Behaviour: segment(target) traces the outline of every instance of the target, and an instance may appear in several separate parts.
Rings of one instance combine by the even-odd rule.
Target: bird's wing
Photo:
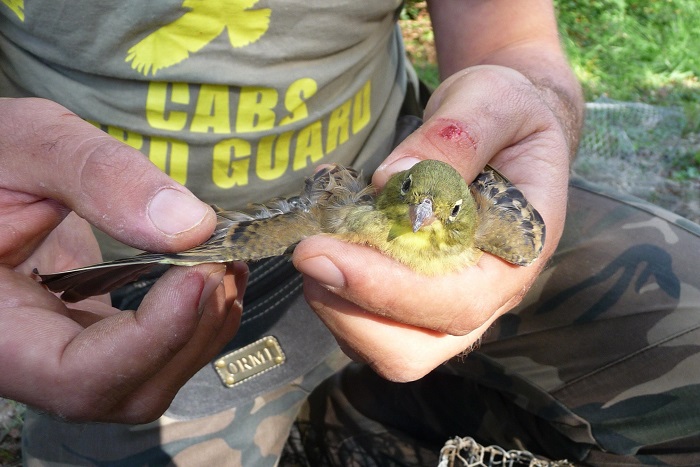
[[[343,199],[346,203],[362,198],[367,185],[362,183],[356,171],[339,166],[331,166],[306,179],[304,186],[298,195],[287,198],[276,198],[266,203],[253,205],[243,211],[226,211],[214,206],[219,220],[214,233],[205,243],[183,252],[166,254],[146,253],[129,258],[121,259],[53,274],[39,274],[42,283],[53,292],[63,292],[62,299],[69,302],[75,302],[91,296],[102,295],[133,281],[162,264],[188,266],[205,263],[257,260],[273,256],[290,254],[298,243],[305,238],[323,232],[318,216],[329,203]]]
[[[529,265],[537,259],[544,245],[546,229],[542,217],[519,190],[505,177],[488,165],[469,187],[476,201],[479,221],[475,237],[475,247],[498,256],[511,263],[523,266]]]
[[[298,243],[305,238],[329,231],[326,223],[321,221],[343,206],[355,206],[361,203],[371,202],[373,190],[367,186],[359,173],[352,169],[337,165],[333,165],[322,169],[306,179],[303,187],[298,195],[285,198],[275,198],[263,204],[255,204],[242,211],[225,211],[216,208],[219,221],[215,232],[206,243],[180,254],[167,256],[174,258],[193,257],[198,254],[211,255],[212,251],[225,251],[230,260],[251,261],[286,254],[291,254]]]

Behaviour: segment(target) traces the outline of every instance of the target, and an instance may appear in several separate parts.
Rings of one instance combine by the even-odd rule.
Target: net
[[[457,437],[447,441],[440,453],[440,461],[437,467],[556,467],[571,467],[575,465],[565,460],[554,461],[538,458],[530,452],[523,450],[506,450],[498,446],[482,446],[470,437],[461,438]]]
[[[696,222],[700,222],[700,178],[689,177],[685,180],[674,178],[673,174],[678,169],[678,161],[700,151],[700,140],[696,134],[684,135],[686,119],[682,108],[655,106],[641,103],[613,101],[607,98],[586,105],[586,118],[577,158],[573,167],[574,173],[589,181],[602,184],[649,201]]]

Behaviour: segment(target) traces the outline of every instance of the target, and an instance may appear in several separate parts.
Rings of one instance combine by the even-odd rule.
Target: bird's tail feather
[[[64,272],[52,274],[38,274],[43,285],[53,292],[63,292],[61,297],[64,301],[72,303],[80,301],[89,297],[106,294],[136,280],[143,275],[158,267],[158,261],[145,261],[136,259],[131,262],[110,262]]]

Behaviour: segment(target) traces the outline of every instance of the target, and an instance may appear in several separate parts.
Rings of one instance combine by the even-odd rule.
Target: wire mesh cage
[[[566,460],[550,460],[539,458],[525,450],[506,450],[498,446],[483,446],[470,437],[457,437],[447,441],[441,451],[438,467],[571,467],[575,465]]]
[[[683,109],[676,107],[665,107],[633,102],[621,102],[608,99],[601,99],[586,105],[586,117],[578,154],[573,166],[573,172],[585,179],[649,201],[696,222],[700,222],[700,179],[675,180],[673,174],[679,160],[692,155],[700,150],[700,141],[693,140],[694,135],[683,134],[687,123]]]

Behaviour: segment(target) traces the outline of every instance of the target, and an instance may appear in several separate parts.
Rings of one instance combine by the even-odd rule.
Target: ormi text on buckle
[[[247,379],[261,374],[283,364],[286,359],[285,355],[279,343],[275,337],[271,336],[267,336],[244,347],[231,352],[221,357],[214,361],[214,366],[224,385],[228,387],[233,387]]]

